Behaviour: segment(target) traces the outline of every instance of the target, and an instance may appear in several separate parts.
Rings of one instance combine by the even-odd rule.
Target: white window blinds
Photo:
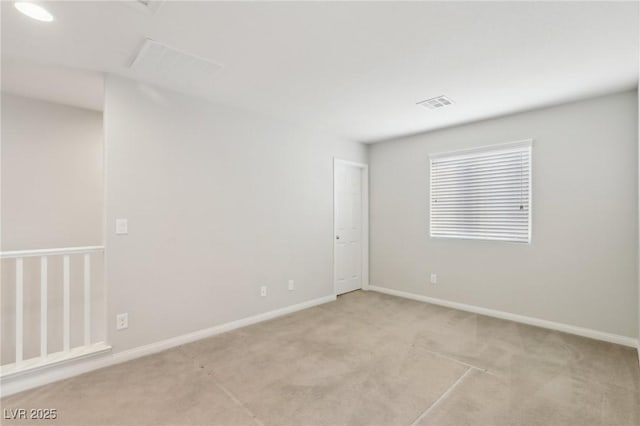
[[[531,235],[531,141],[516,142],[470,151],[430,155],[430,231],[431,237],[495,240],[529,243]]]

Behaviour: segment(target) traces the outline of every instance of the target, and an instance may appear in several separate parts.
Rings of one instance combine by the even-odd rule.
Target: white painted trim
[[[363,261],[362,270],[362,289],[366,291],[369,290],[369,179],[368,166],[364,165],[362,173],[363,173],[362,184],[362,263]]]
[[[146,345],[120,352],[73,361],[32,372],[26,372],[16,377],[0,378],[0,396],[6,396],[57,381],[65,379],[98,369],[121,363],[169,349],[178,346],[275,318],[336,300],[336,295],[330,295],[234,321]]]
[[[64,350],[56,353],[49,354],[43,357],[32,358],[24,361],[18,364],[15,363],[3,365],[0,369],[0,381],[4,382],[6,380],[23,375],[29,374],[38,371],[47,369],[61,364],[75,361],[79,359],[97,355],[110,351],[111,347],[103,342],[99,342],[91,345],[74,348],[67,351]]]
[[[62,248],[44,249],[28,250],[8,251],[0,252],[0,258],[4,259],[11,258],[57,255],[66,255],[86,253],[100,252],[104,250],[104,246],[87,246],[85,247],[72,247]]]
[[[105,247],[103,252],[102,277],[103,310],[102,314],[103,324],[104,340],[109,344],[112,340],[113,326],[109,326],[111,317],[110,300],[110,287],[108,279],[108,273],[109,263],[108,259],[109,253],[109,232],[113,229],[108,227],[110,221],[109,212],[106,206],[109,206],[108,199],[108,184],[109,180],[108,173],[108,146],[109,136],[107,130],[109,118],[107,96],[109,92],[107,90],[107,81],[108,75],[104,74],[102,83],[103,87],[102,133],[103,134],[102,145],[102,225],[102,243]]]
[[[444,152],[433,153],[429,154],[429,159],[438,159],[443,157],[462,158],[475,155],[486,152],[509,152],[515,150],[519,150],[523,148],[531,148],[533,143],[533,139],[526,139],[517,141],[487,145],[479,147],[469,148]]]
[[[637,305],[637,313],[638,339],[637,348],[639,365],[640,363],[640,168],[639,166],[637,171],[638,175],[638,181],[639,185],[638,190],[638,211],[637,209],[638,218],[637,249],[637,266],[638,278]],[[638,113],[638,165],[640,165],[640,109]],[[635,95],[640,96],[640,85]]]
[[[369,290],[369,176],[367,164],[334,158],[333,171],[333,234],[332,238],[333,244],[333,268],[334,294],[337,295],[336,278],[336,248],[335,237],[337,233],[335,215],[335,207],[337,203],[335,181],[336,165],[340,164],[348,166],[360,168],[362,175],[361,199],[362,203],[362,216],[361,220],[362,230],[361,240],[362,254],[361,276],[362,282],[362,290]]]
[[[368,288],[373,291],[441,306],[497,318],[530,325],[580,336],[622,345],[632,347],[638,347],[638,340],[634,338],[561,323],[516,314],[460,303],[397,290],[371,285]]]
[[[367,169],[368,165],[364,163],[362,163],[346,160],[339,159],[335,157],[334,158],[334,165],[338,163],[341,164],[349,166],[358,167],[358,168]]]

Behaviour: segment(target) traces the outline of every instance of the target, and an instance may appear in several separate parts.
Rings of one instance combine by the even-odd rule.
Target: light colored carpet
[[[358,291],[339,297],[338,301],[276,319],[5,398],[2,402],[3,408],[57,408],[58,419],[51,422],[39,420],[34,424],[113,425],[173,424],[178,425],[378,425],[383,426],[408,425],[640,425],[640,371],[634,349],[385,295]],[[29,424],[22,420],[12,424]]]

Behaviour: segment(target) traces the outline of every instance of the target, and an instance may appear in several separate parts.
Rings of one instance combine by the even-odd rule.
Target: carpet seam
[[[259,426],[265,426],[265,424],[237,397],[229,390],[225,386],[221,384],[212,371],[208,371],[208,375],[213,381],[214,385],[224,393],[238,406]],[[190,359],[198,371],[199,370],[197,367],[200,363],[190,354],[184,353],[184,346],[180,346],[180,350]],[[199,367],[203,368],[204,366]]]
[[[214,382],[216,386],[220,389],[231,399],[240,407],[244,410],[246,414],[250,416],[254,421],[254,422],[260,426],[265,426],[265,424],[248,408],[230,391],[226,387],[221,384],[214,378]]]
[[[447,360],[449,360],[464,366],[480,371],[484,373],[492,374],[493,375],[488,369],[476,366],[457,359],[453,357],[434,351],[428,349],[424,349],[424,351],[431,354]]]
[[[464,379],[472,370],[483,371],[475,367],[470,366],[444,393],[413,421],[410,426],[416,426],[422,420],[437,406],[451,394],[454,390]]]

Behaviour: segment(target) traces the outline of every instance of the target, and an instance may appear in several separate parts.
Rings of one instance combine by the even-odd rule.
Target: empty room
[[[0,204],[0,423],[9,425],[432,426],[494,425],[640,426],[640,295],[639,134],[640,2],[542,1],[465,2],[335,1],[5,1],[0,2],[1,63]]]

